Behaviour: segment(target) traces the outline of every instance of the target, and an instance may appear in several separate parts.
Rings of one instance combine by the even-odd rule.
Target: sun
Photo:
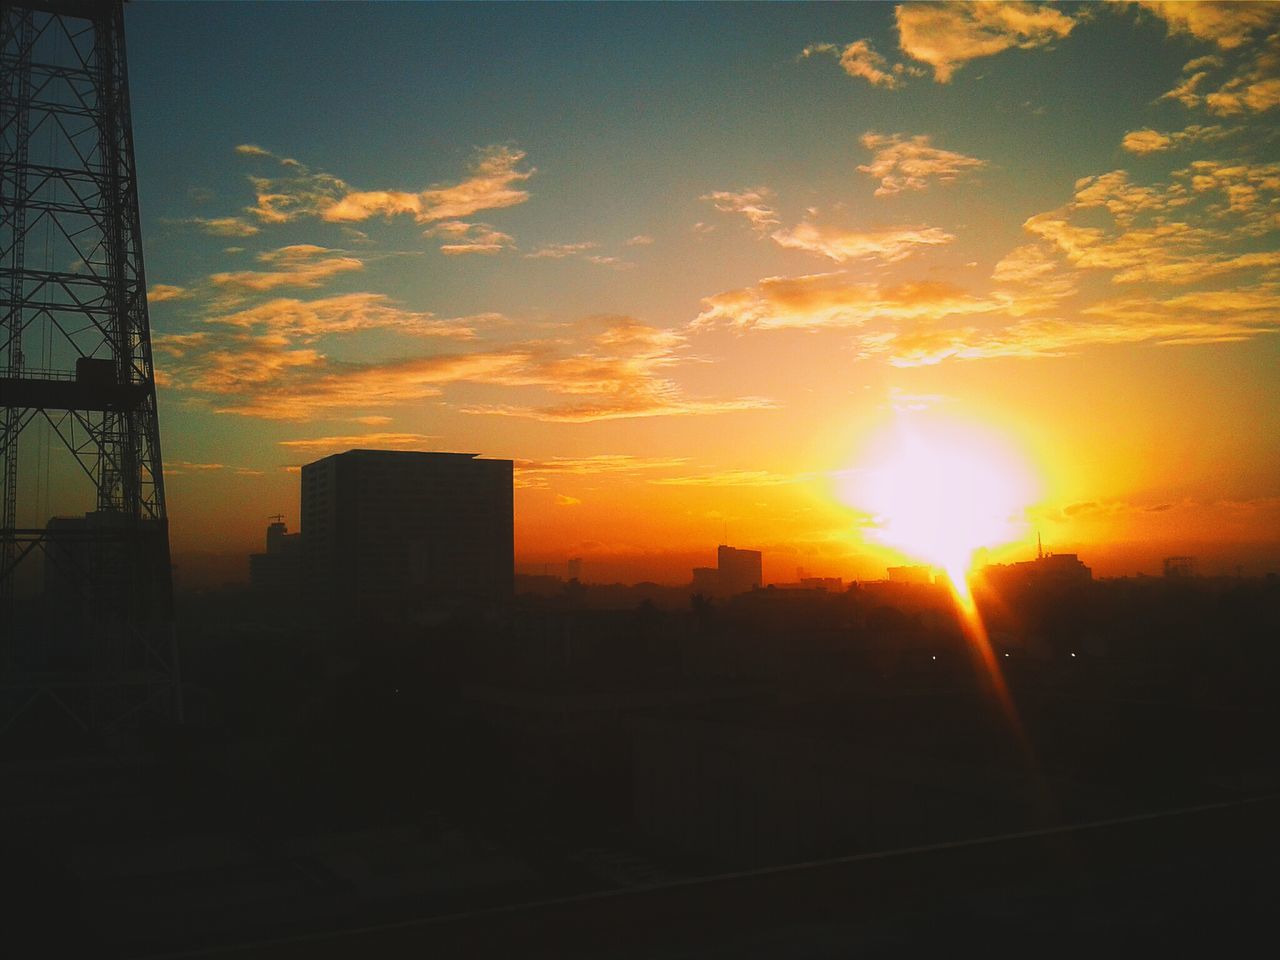
[[[852,468],[842,473],[839,495],[844,502],[869,516],[868,535],[907,556],[945,571],[958,598],[968,606],[970,600],[967,578],[976,550],[1001,546],[1026,536],[1025,510],[1034,498],[1035,484],[1028,466],[1000,436],[975,424],[916,413],[899,415],[891,427],[870,440]]]

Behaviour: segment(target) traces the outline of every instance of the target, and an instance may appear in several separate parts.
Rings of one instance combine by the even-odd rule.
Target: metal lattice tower
[[[0,737],[55,721],[95,741],[136,726],[149,713],[175,718],[180,712],[172,623],[172,592],[167,525],[127,82],[122,0],[6,0],[0,8],[0,598]],[[49,519],[53,508],[73,515]]]

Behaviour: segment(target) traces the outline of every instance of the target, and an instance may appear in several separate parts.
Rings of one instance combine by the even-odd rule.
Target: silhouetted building
[[[720,582],[719,569],[712,567],[695,567],[692,573],[693,577],[691,589],[696,593],[706,596],[714,596],[720,593]]]
[[[280,595],[294,595],[300,590],[302,581],[301,534],[289,534],[282,517],[276,516],[266,531],[266,553],[250,555],[250,585],[253,590]]]
[[[927,584],[932,583],[932,571],[930,567],[919,565],[906,565],[886,568],[889,582],[900,583]]]
[[[1060,586],[1085,583],[1092,581],[1092,571],[1073,553],[1042,553],[1033,560],[1008,564],[995,564],[984,567],[981,572],[986,581],[997,588],[1015,588],[1034,585],[1055,585]]]
[[[722,593],[730,596],[748,592],[761,586],[762,582],[762,555],[760,551],[744,550],[720,544],[717,554],[720,585]]]
[[[701,567],[693,568],[692,591],[706,596],[729,597],[749,592],[762,586],[762,555],[760,551],[745,550],[719,544],[716,568]]]
[[[454,453],[354,450],[320,459],[302,468],[302,546],[306,579],[321,604],[360,616],[397,618],[464,608],[482,608],[509,601],[513,592],[513,465],[511,460],[481,460],[474,454]]]
[[[569,580],[581,580],[582,566],[582,558],[576,557],[568,560],[567,565],[567,575]]]
[[[1167,578],[1183,578],[1195,576],[1195,558],[1191,556],[1176,556],[1163,559],[1163,575]]]

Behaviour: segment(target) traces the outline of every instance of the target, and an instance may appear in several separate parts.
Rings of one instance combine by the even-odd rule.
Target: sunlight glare
[[[965,422],[915,414],[900,414],[894,425],[867,445],[863,459],[844,475],[840,496],[846,503],[870,515],[869,534],[883,544],[944,571],[963,606],[972,606],[967,578],[976,550],[1004,545],[1027,535],[1025,511],[1034,496],[1034,483],[1024,460],[990,432]]]

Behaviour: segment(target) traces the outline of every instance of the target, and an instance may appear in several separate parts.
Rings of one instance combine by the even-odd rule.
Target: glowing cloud
[[[801,56],[807,58],[817,54],[831,54],[838,58],[840,65],[849,76],[861,78],[876,86],[893,89],[901,85],[901,76],[907,69],[901,64],[890,65],[886,59],[873,48],[870,40],[862,39],[853,42],[842,48],[832,43],[819,43],[810,45],[803,50]]]
[[[1220,49],[1229,50],[1245,44],[1254,32],[1265,30],[1280,21],[1280,9],[1273,4],[1250,2],[1198,2],[1194,0],[1137,0],[1138,6],[1164,20],[1170,36],[1183,34],[1216,44]]]
[[[923,190],[932,179],[944,183],[952,182],[962,174],[982,168],[986,165],[985,161],[956,152],[944,150],[932,146],[928,134],[906,138],[899,134],[889,135],[867,132],[861,138],[862,145],[875,153],[869,164],[861,165],[856,169],[880,180],[880,185],[875,192],[875,196],[888,196],[909,190]]]
[[[780,246],[818,254],[840,263],[861,259],[876,259],[886,262],[898,261],[911,255],[921,248],[949,243],[956,238],[940,229],[932,227],[900,227],[871,232],[848,231],[830,227],[820,227],[811,223],[802,223],[792,228],[775,231],[770,237]]]
[[[241,145],[236,151],[250,157],[272,159],[285,171],[273,177],[250,176],[256,195],[256,204],[246,210],[264,223],[284,223],[303,217],[315,217],[329,222],[350,223],[381,217],[409,216],[421,223],[464,218],[480,211],[508,207],[527,201],[529,194],[518,185],[532,176],[535,170],[520,168],[526,153],[509,147],[493,146],[479,152],[471,167],[470,175],[457,183],[414,191],[388,189],[356,190],[336,176],[320,171],[313,172],[295,159],[278,156],[254,145]]]
[[[948,83],[960,67],[972,60],[995,55],[1012,48],[1027,49],[1042,47],[1067,36],[1078,23],[1078,19],[1053,7],[1025,2],[952,2],[948,3],[902,3],[895,9],[901,49],[910,57],[933,67],[935,80],[940,83]]]

